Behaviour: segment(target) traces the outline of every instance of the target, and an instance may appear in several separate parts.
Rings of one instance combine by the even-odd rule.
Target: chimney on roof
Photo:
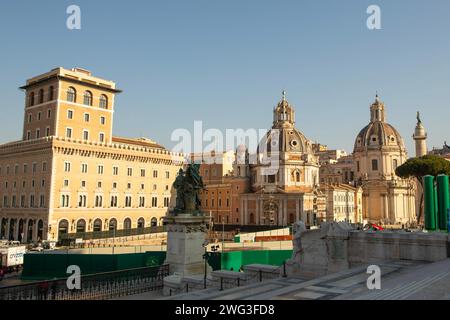
[[[70,69],[74,72],[84,73],[85,74],[89,76],[93,75],[92,74],[90,71],[85,69],[76,67],[77,68],[74,68]]]

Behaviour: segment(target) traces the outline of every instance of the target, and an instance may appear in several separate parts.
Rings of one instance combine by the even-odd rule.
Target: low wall
[[[436,232],[432,233],[422,232],[390,231],[369,231],[355,230],[351,225],[341,222],[326,223],[322,224],[320,229],[314,230],[305,230],[301,225],[298,229],[299,231],[294,237],[293,257],[287,262],[288,274],[315,277],[344,270],[361,265],[374,264],[378,262],[405,260],[427,262],[434,262],[443,260],[450,257],[450,238],[448,234]]]
[[[378,261],[395,260],[408,260],[417,261],[434,262],[446,259],[449,255],[448,249],[449,247],[449,235],[441,233],[430,233],[388,232],[373,232],[353,231],[349,233],[348,252],[348,258],[350,265],[369,263]]]

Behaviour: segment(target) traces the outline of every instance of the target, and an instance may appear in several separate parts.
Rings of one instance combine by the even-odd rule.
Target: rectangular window
[[[28,123],[31,123],[32,119],[32,114],[30,114],[32,113],[28,114]]]
[[[113,166],[113,175],[118,175],[119,168],[117,166]]]
[[[141,177],[145,177],[145,169],[141,169]]]
[[[38,112],[37,115],[37,120],[40,121],[41,119],[41,112]]]
[[[104,133],[100,133],[99,136],[99,140],[100,142],[104,142],[105,137]]]
[[[106,121],[106,118],[103,116],[101,116],[100,119],[100,123],[101,125],[105,125]]]
[[[71,170],[71,163],[69,162],[65,162],[64,165],[64,171],[66,172],[70,172]]]
[[[35,173],[37,172],[37,163],[33,163],[32,166],[32,172]]]
[[[127,176],[132,176],[132,168],[127,168]]]
[[[23,167],[23,173],[26,174],[27,172],[27,168],[28,168],[27,164],[24,164]]]
[[[68,138],[72,138],[72,129],[70,128],[66,128],[66,137]]]
[[[158,172],[159,171],[155,170],[153,172],[153,178],[157,178],[158,176]]]
[[[168,171],[166,171],[166,179],[169,179],[170,177],[170,172]]]
[[[50,136],[50,127],[46,127],[46,136]]]
[[[51,117],[51,109],[48,109],[47,112],[47,118],[50,119]]]
[[[85,140],[89,140],[89,131],[87,130],[83,130],[83,139]]]
[[[98,174],[103,174],[104,170],[104,166],[103,165],[99,165],[98,168]]]
[[[88,173],[88,165],[86,164],[82,164],[81,172],[84,173]]]
[[[31,131],[27,131],[27,140],[31,140]]]
[[[36,139],[40,138],[40,129],[36,129]]]
[[[378,160],[374,159],[372,161],[372,170],[374,171],[378,171]]]
[[[47,168],[47,164],[48,163],[44,162],[42,164],[42,171],[45,172],[46,172]]]
[[[73,119],[73,110],[68,110],[67,113],[67,118],[69,119]]]
[[[85,122],[89,122],[90,120],[90,114],[89,113],[85,113],[84,116],[84,120]]]
[[[131,207],[132,200],[131,196],[126,196],[125,199],[125,207]]]

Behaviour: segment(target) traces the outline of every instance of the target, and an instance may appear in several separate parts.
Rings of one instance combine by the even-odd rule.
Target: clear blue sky
[[[203,120],[205,128],[269,128],[272,120],[272,108],[280,98],[282,89],[286,88],[288,100],[296,106],[297,126],[309,139],[351,152],[357,132],[369,122],[369,107],[377,90],[386,104],[388,121],[400,131],[411,155],[413,151],[412,133],[414,129],[416,111],[420,110],[429,134],[429,146],[442,146],[444,140],[449,140],[450,96],[450,0],[421,1],[407,0],[386,1],[378,0],[312,1],[219,0],[163,1],[68,1],[56,0],[30,1],[16,0],[0,2],[0,108],[1,114],[0,143],[21,137],[24,101],[23,93],[17,89],[26,79],[59,66],[70,68],[77,66],[89,69],[96,75],[115,81],[124,92],[117,97],[114,124],[114,134],[134,137],[147,136],[171,148],[170,135],[175,128],[193,129],[193,120]],[[82,30],[72,32],[66,28],[66,7],[71,4],[80,5],[82,12]],[[380,5],[382,12],[382,30],[371,31],[366,28],[366,9],[371,4]]]

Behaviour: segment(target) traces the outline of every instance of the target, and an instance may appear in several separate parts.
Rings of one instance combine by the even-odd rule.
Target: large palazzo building
[[[355,177],[358,186],[363,188],[363,217],[366,221],[391,225],[412,223],[416,222],[415,193],[415,182],[411,179],[402,179],[395,175],[395,169],[407,160],[407,152],[402,137],[395,128],[386,122],[385,107],[377,95],[375,101],[370,108],[370,123],[362,129],[356,138],[353,153],[355,169]]]
[[[26,97],[22,140],[0,145],[0,238],[24,241],[35,241],[39,239],[57,239],[61,233],[85,232],[148,227],[162,224],[162,218],[174,202],[172,184],[183,161],[182,155],[171,153],[162,146],[146,138],[133,139],[112,136],[115,95],[120,92],[113,82],[92,76],[91,72],[81,69],[71,69],[58,68],[28,80],[23,88]]]

